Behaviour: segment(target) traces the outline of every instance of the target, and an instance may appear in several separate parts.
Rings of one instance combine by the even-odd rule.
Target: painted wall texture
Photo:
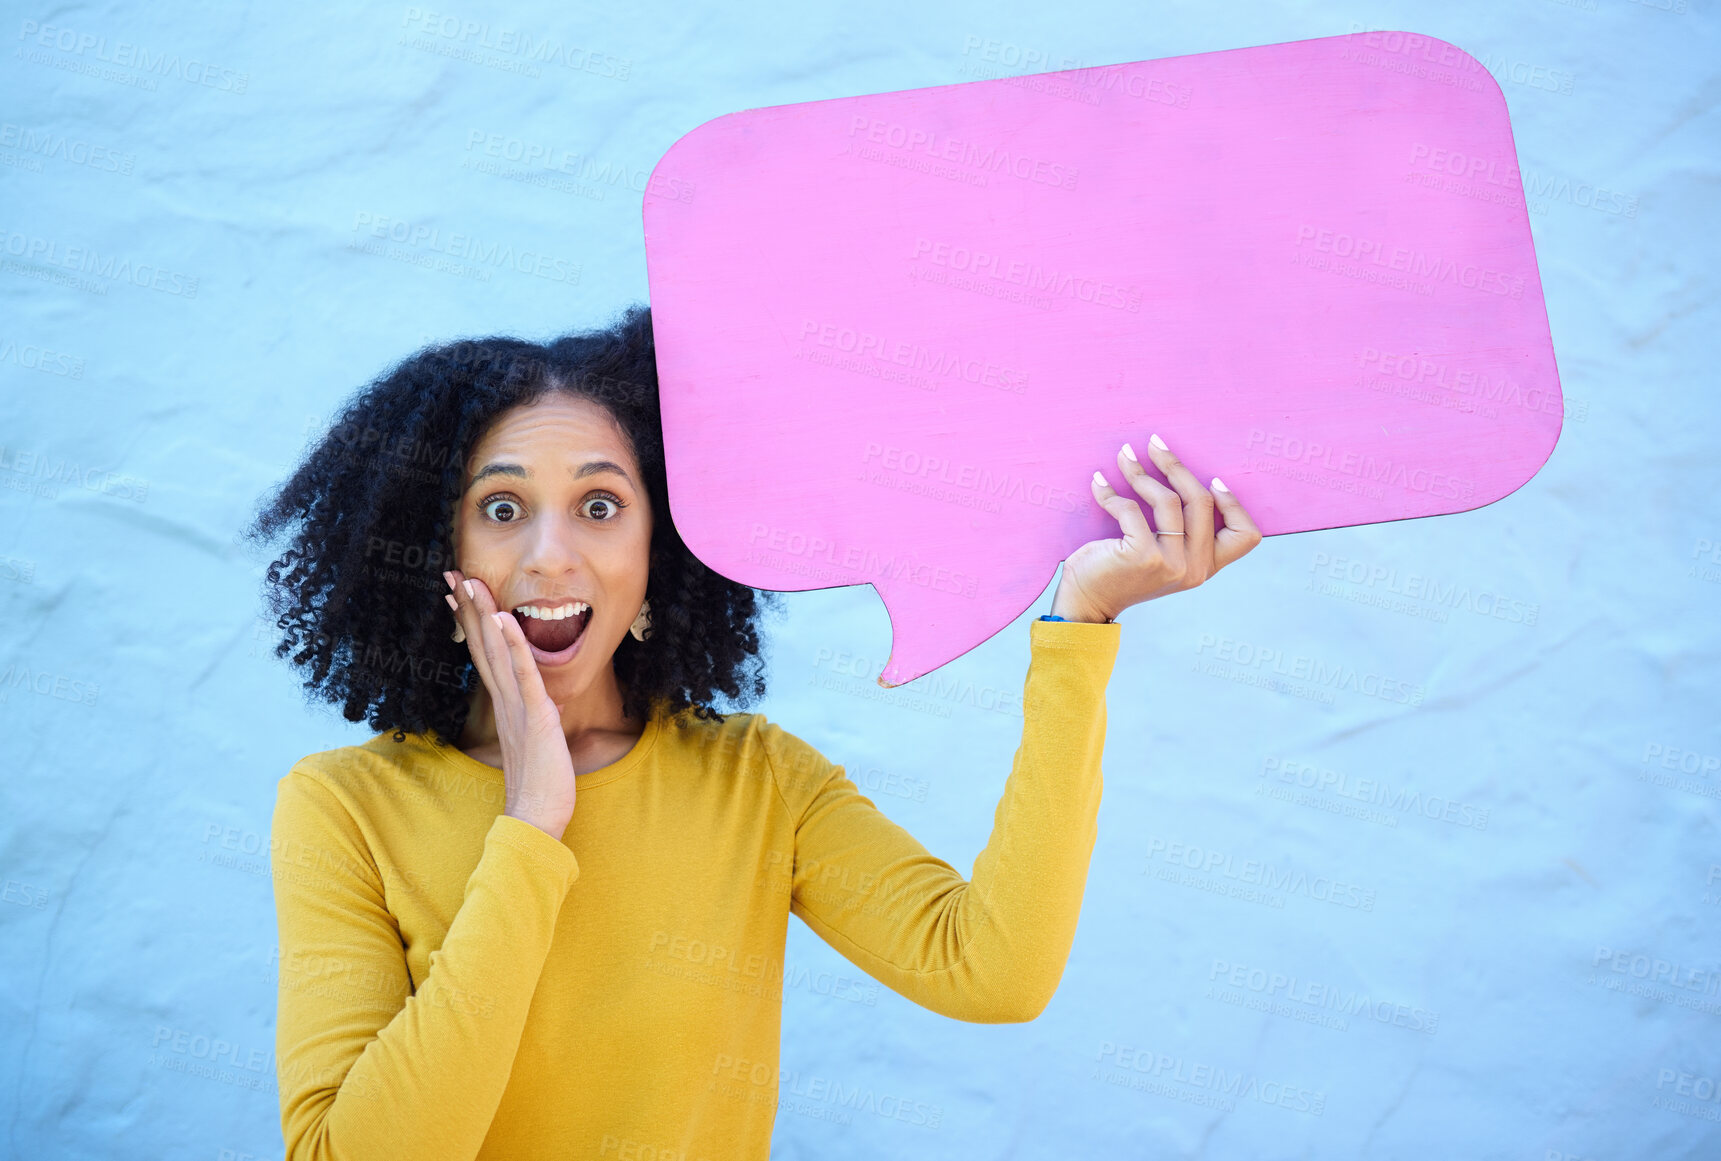
[[[229,1160],[281,1156],[273,1027],[279,957],[267,854],[276,783],[299,757],[371,736],[303,697],[273,646],[258,594],[264,565],[235,535],[354,389],[425,342],[498,332],[538,338],[601,323],[647,293],[641,202],[657,158],[690,128],[733,110],[1381,30],[1413,29],[1462,47],[1494,76],[1508,104],[1563,394],[1559,445],[1528,487],[1466,514],[1273,537],[1201,590],[1129,609],[1110,692],[1104,799],[1082,921],[1059,994],[1034,1023],[984,1027],[942,1019],[880,987],[796,922],[788,938],[778,1157],[1700,1158],[1721,1154],[1721,724],[1721,535],[1714,358],[1721,30],[1713,6],[1686,0],[1171,5],[669,5],[604,6],[15,6],[0,28],[0,625],[0,1154]],[[1051,585],[1027,614],[957,661],[893,691],[876,684],[891,644],[886,610],[868,586],[792,594],[769,632],[771,694],[754,707],[818,747],[932,851],[965,871],[983,845],[1019,733],[1028,618],[1047,610]],[[1399,377],[1384,351],[1366,374],[1425,407],[1536,408],[1532,399],[1471,397]],[[1396,68],[1440,72],[1381,36],[1375,49]]]

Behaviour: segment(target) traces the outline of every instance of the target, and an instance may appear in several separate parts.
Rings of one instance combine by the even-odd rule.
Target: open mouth
[[[523,611],[525,607],[513,609],[512,614],[518,622],[539,664],[563,664],[574,656],[592,615],[590,606],[580,607],[578,602],[569,602],[578,610],[557,619],[535,615]]]

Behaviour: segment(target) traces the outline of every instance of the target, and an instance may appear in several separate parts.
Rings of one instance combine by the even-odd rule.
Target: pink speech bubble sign
[[[689,547],[716,572],[756,587],[790,591],[871,582],[887,606],[894,638],[880,684],[900,685],[961,655],[1022,614],[1081,543],[1118,532],[1088,488],[1095,467],[1128,495],[1114,458],[1120,443],[1157,431],[1203,481],[1220,474],[1268,535],[1472,510],[1516,490],[1548,459],[1564,408],[1506,107],[1499,85],[1471,55],[1431,36],[1377,32],[1144,62],[749,110],[716,118],[683,135],[659,161],[645,195],[644,217],[672,513]]]

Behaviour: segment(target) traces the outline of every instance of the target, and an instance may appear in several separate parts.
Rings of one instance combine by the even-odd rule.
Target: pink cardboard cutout
[[[1546,462],[1560,431],[1563,405],[1505,100],[1493,77],[1469,54],[1431,36],[1376,32],[1129,64],[749,110],[709,120],[676,142],[655,168],[643,214],[673,515],[689,547],[714,570],[745,584],[781,591],[873,583],[890,613],[894,644],[880,684],[903,684],[966,652],[1026,611],[1078,545],[1118,531],[1088,488],[1096,467],[1128,495],[1115,463],[1118,446],[1157,431],[1202,480],[1222,476],[1268,535],[1466,511],[1510,494]]]

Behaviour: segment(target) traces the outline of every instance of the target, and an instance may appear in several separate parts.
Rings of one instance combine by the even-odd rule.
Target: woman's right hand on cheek
[[[533,654],[514,615],[499,611],[484,581],[452,571],[444,575],[454,591],[448,598],[464,634],[475,665],[490,695],[502,752],[505,784],[504,813],[533,824],[560,841],[575,809],[575,772],[556,703],[548,696]]]

